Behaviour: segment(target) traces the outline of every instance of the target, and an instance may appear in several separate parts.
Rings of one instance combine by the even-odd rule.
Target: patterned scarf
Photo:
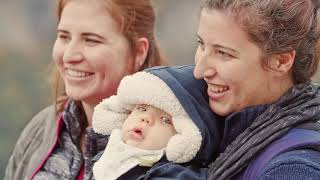
[[[242,171],[255,156],[268,145],[288,132],[291,128],[300,124],[320,119],[320,90],[319,86],[308,83],[295,86],[291,89],[275,103],[270,105],[265,112],[258,116],[250,126],[236,138],[216,160],[209,166],[208,179],[215,180],[223,180],[230,179]]]

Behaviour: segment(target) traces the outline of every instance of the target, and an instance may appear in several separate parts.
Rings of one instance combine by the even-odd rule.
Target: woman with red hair
[[[163,60],[160,55],[154,35],[154,28],[155,18],[154,11],[149,0],[58,0],[58,19],[57,36],[53,50],[53,64],[52,78],[54,101],[53,105],[45,109],[35,116],[24,129],[17,143],[9,161],[4,179],[8,180],[19,179],[92,179],[92,166],[91,159],[100,151],[105,148],[106,137],[95,133],[91,128],[93,108],[103,99],[115,94],[120,80],[126,75],[154,66],[163,64]]]

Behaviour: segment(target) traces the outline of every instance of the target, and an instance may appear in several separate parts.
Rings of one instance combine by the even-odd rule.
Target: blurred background
[[[48,74],[48,66],[51,61],[51,52],[56,33],[55,4],[55,0],[30,0],[26,1],[16,0],[0,0],[0,7],[0,89],[0,112],[1,116],[0,127],[0,180],[4,175],[5,167],[13,147],[23,128],[31,118],[43,108],[50,104],[51,99],[50,94],[50,88],[47,82]],[[153,0],[156,11],[157,18],[156,25],[156,32],[160,46],[163,52],[168,59],[171,65],[186,64],[193,63],[193,59],[196,45],[196,35],[198,23],[199,11],[199,0]]]
[[[30,0],[26,1],[16,0],[0,0],[0,7],[0,83],[0,112],[1,116],[0,127],[0,179],[3,177],[7,161],[18,137],[23,128],[32,117],[43,108],[51,103],[50,88],[47,82],[48,72],[48,66],[51,61],[51,50],[56,35],[55,0]],[[157,18],[156,25],[156,32],[161,49],[172,65],[191,64],[193,60],[196,47],[196,35],[198,23],[200,0],[153,0],[156,11]],[[319,77],[314,79],[319,82]]]

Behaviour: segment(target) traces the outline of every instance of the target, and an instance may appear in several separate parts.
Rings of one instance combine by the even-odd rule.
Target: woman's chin
[[[68,91],[66,88],[66,93],[69,98],[76,101],[83,101],[88,102],[88,103],[92,101],[92,98],[90,98],[90,94],[89,93],[85,93],[82,89],[82,93],[81,91],[75,91],[77,90]]]
[[[222,105],[216,102],[213,102],[209,100],[209,104],[212,111],[218,115],[223,117],[228,116],[231,112],[232,111],[228,109],[226,105]]]

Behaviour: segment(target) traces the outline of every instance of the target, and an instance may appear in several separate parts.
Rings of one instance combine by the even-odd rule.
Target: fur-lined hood
[[[135,104],[145,104],[152,105],[163,110],[172,115],[173,124],[177,132],[169,141],[166,150],[166,158],[170,161],[177,163],[183,163],[191,161],[197,163],[206,164],[212,161],[217,151],[220,141],[220,137],[217,124],[219,120],[212,112],[208,104],[208,98],[206,95],[207,86],[205,82],[201,80],[196,80],[193,76],[194,66],[169,67],[159,67],[153,68],[124,77],[118,88],[117,95],[113,96],[104,100],[99,104],[95,108],[93,116],[93,127],[96,132],[102,134],[109,135],[114,128],[120,129],[123,123],[131,112]]]

